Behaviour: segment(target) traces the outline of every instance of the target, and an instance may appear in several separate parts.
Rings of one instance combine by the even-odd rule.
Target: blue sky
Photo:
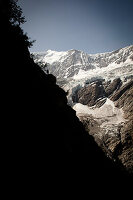
[[[53,50],[62,51],[73,49],[81,50],[87,53],[95,53],[106,52],[114,50],[133,44],[133,0],[19,0],[19,4],[27,21],[22,27],[31,39],[36,41],[30,51],[35,52],[45,51],[49,49]]]

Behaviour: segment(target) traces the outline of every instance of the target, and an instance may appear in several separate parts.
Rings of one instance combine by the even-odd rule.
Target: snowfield
[[[75,104],[73,107],[73,108],[76,112],[76,114],[78,117],[91,115],[94,119],[100,123],[101,128],[106,126],[107,125],[117,125],[125,122],[125,120],[123,116],[123,110],[116,107],[115,108],[114,102],[107,98],[106,102],[99,108],[94,107],[89,107],[80,103]]]

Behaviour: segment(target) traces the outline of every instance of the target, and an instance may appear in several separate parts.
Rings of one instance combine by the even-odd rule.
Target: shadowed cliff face
[[[67,103],[66,93],[56,85],[56,78],[52,75],[48,75],[43,72],[37,64],[35,64],[29,53],[27,46],[19,33],[19,27],[13,27],[9,24],[3,23],[3,29],[2,39],[6,42],[2,44],[2,60],[4,60],[2,67],[4,71],[1,76],[2,84],[2,103],[1,105],[3,109],[2,113],[2,123],[4,139],[5,152],[10,153],[18,157],[22,155],[26,158],[36,155],[45,160],[46,156],[50,155],[49,158],[54,155],[61,155],[61,162],[67,161],[67,165],[72,165],[74,164],[73,160],[65,160],[66,158],[65,153],[71,152],[82,153],[86,151],[87,155],[83,162],[82,169],[75,165],[80,170],[85,169],[87,174],[93,175],[101,173],[101,176],[108,175],[110,178],[112,175],[119,177],[127,175],[122,169],[122,166],[117,162],[115,163],[108,159],[94,141],[94,140],[84,129],[82,124],[76,116],[75,112]]]

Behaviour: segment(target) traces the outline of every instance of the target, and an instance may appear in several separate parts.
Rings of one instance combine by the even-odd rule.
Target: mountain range
[[[33,55],[35,62],[40,63],[43,70],[53,74],[57,79],[57,83],[67,92],[68,102],[76,112],[76,114],[82,122],[90,135],[92,135],[97,143],[103,150],[107,156],[114,160],[119,159],[129,172],[133,172],[133,100],[133,45],[131,45],[111,52],[95,54],[89,54],[76,50],[71,50],[64,52],[59,52],[50,50],[40,53],[33,53]]]
[[[105,78],[105,73],[108,72],[106,79],[107,78],[113,78],[115,73],[115,75],[124,77],[127,76],[127,71],[123,68],[125,68],[124,65],[128,71],[128,75],[132,75],[133,54],[133,45],[126,47],[118,50],[106,53],[93,54],[89,54],[85,53],[82,51],[75,50],[71,50],[64,52],[60,52],[49,50],[45,52],[41,53],[33,53],[35,57],[35,60],[43,63],[47,62],[50,73],[53,73],[58,79],[65,78],[72,78],[76,80],[78,79],[89,78],[97,75],[98,76],[102,76],[102,74]],[[118,73],[121,72],[121,74]]]

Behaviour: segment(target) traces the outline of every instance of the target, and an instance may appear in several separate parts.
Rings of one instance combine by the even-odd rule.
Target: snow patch
[[[106,102],[99,108],[93,107],[89,107],[80,103],[75,104],[73,107],[73,108],[76,112],[77,116],[83,116],[92,115],[96,121],[100,122],[101,123],[101,127],[103,127],[108,124],[112,125],[112,124],[116,125],[121,123],[124,122],[125,122],[125,120],[123,116],[123,110],[116,107],[115,108],[114,102],[107,98]]]

